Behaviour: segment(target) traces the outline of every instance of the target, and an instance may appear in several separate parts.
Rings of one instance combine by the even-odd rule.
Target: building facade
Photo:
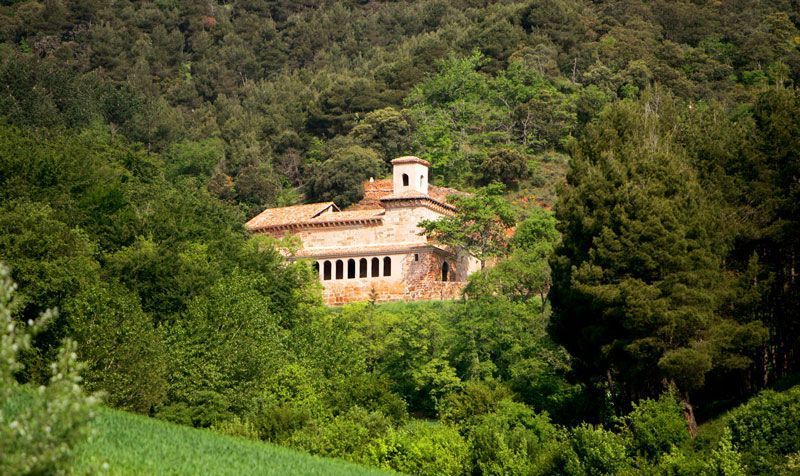
[[[299,238],[302,247],[287,258],[312,260],[324,290],[324,301],[330,305],[369,300],[377,301],[454,299],[459,296],[468,275],[481,267],[479,261],[468,255],[428,242],[418,225],[423,220],[432,220],[455,213],[455,208],[447,202],[447,195],[461,193],[456,190],[432,186],[428,182],[428,161],[409,156],[392,160],[393,172],[391,179],[364,182],[365,197],[362,201],[342,211],[332,202],[267,209],[246,223],[246,228],[253,233],[262,233],[277,237],[293,235]]]

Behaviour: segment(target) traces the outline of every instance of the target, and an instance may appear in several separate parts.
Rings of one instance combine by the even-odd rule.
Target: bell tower
[[[417,194],[428,195],[428,171],[430,163],[424,160],[414,156],[404,156],[391,161],[393,168],[393,194],[398,195],[410,192],[416,192]]]

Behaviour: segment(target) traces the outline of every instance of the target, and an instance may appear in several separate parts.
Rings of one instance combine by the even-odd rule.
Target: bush
[[[106,402],[115,407],[146,414],[153,408],[162,403],[166,396],[166,367],[164,358],[165,350],[161,335],[156,329],[151,317],[142,311],[136,296],[122,286],[91,285],[84,288],[75,297],[68,299],[64,308],[71,334],[80,343],[79,356],[86,364],[86,387],[91,390],[103,390],[106,395]]]
[[[562,430],[552,424],[547,414],[537,414],[525,405],[509,401],[499,403],[496,411],[482,417],[470,433],[470,438],[475,466],[483,474],[552,474],[556,472],[557,459],[564,449],[563,444],[564,436]]]
[[[782,463],[786,456],[800,451],[800,386],[796,386],[784,392],[766,390],[729,414],[727,424],[731,431],[732,442],[743,454],[743,460],[750,471],[769,473],[774,473],[774,468]]]
[[[674,396],[668,393],[663,395],[657,400],[645,399],[634,405],[632,410],[624,419],[631,438],[630,452],[634,455],[643,456],[651,460],[657,460],[662,455],[670,452],[673,446],[680,446],[689,439],[686,422],[683,417],[681,406]]]
[[[469,466],[469,447],[456,430],[444,425],[415,421],[406,425],[399,430],[390,431],[386,436],[373,444],[369,450],[368,463],[401,472],[423,476],[456,475],[467,474]]]
[[[568,455],[566,463],[566,473],[572,475],[604,475],[617,474],[629,467],[626,449],[626,441],[622,436],[599,427],[584,424],[572,429],[570,441],[571,450]]]
[[[9,278],[8,270],[0,264],[0,474],[52,474],[64,469],[76,445],[86,437],[90,428],[89,424],[94,415],[95,397],[85,395],[81,388],[75,342],[67,340],[59,350],[57,360],[51,364],[52,376],[49,383],[34,390],[19,384],[13,375],[23,367],[17,360],[19,352],[30,350],[31,336],[37,332],[54,316],[54,312],[48,311],[35,321],[30,321],[27,329],[14,320],[12,313],[15,287]]]
[[[284,441],[295,431],[300,429],[311,421],[321,418],[328,413],[326,404],[321,397],[319,389],[315,384],[321,380],[318,375],[314,375],[309,369],[297,364],[289,364],[280,369],[267,383],[266,387],[260,395],[254,399],[248,419],[254,423],[261,439],[276,442]]]
[[[293,434],[287,444],[321,456],[344,458],[356,462],[366,462],[368,458],[366,451],[375,440],[385,436],[392,426],[391,421],[388,417],[379,412],[371,412],[359,407],[354,407],[349,411],[328,421],[310,424]]]

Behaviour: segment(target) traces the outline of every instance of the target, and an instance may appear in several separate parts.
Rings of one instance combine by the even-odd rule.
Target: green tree
[[[385,174],[386,166],[374,150],[354,145],[349,145],[342,148],[338,148],[330,151],[330,158],[313,168],[304,188],[307,199],[315,201],[333,201],[342,209],[364,198],[363,182],[372,177],[381,177]]]
[[[665,379],[679,388],[692,432],[695,427],[688,392],[703,387],[707,373],[732,356],[747,359],[751,343],[764,335],[760,327],[746,326],[719,313],[721,296],[727,285],[721,266],[725,246],[715,224],[721,221],[720,209],[703,190],[682,149],[675,142],[668,126],[676,121],[674,102],[657,91],[640,103],[626,101],[607,108],[588,129],[573,153],[573,164],[557,210],[563,240],[553,260],[553,284],[554,332],[577,359],[578,367],[588,381],[604,382],[622,403],[656,393]],[[735,348],[715,347],[713,339],[721,337],[713,331],[723,325],[736,334],[756,336]]]
[[[15,375],[23,367],[18,358],[20,353],[30,351],[32,336],[43,329],[56,313],[50,310],[25,324],[18,321],[12,316],[18,304],[15,300],[16,285],[10,280],[8,268],[0,264],[0,455],[0,469],[5,474],[49,474],[65,471],[76,446],[84,441],[88,434],[97,401],[96,397],[87,395],[82,388],[80,375],[81,365],[77,360],[75,341],[65,340],[60,348],[56,359],[51,365],[52,374],[48,382],[37,389],[18,384]]]
[[[509,229],[514,225],[516,216],[514,209],[501,195],[503,188],[498,185],[491,185],[472,195],[457,195],[449,197],[450,203],[458,209],[453,216],[448,216],[435,220],[424,220],[418,224],[423,229],[423,233],[436,242],[462,250],[481,261],[481,268],[485,267],[486,260],[507,253],[510,241]]]

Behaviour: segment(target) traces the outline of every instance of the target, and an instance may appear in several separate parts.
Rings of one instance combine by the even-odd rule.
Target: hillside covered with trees
[[[792,474],[800,469],[800,393],[791,387],[800,374],[800,2],[793,0],[264,1],[0,0],[0,257],[19,289],[1,282],[0,317],[7,319],[0,365],[0,455],[40,451],[41,467],[22,457],[0,460],[0,473],[42,472],[66,463],[71,451],[53,452],[21,431],[16,415],[35,421],[63,418],[45,400],[73,401],[82,411],[61,427],[70,448],[91,416],[87,395],[97,392],[106,405],[169,421],[414,474]],[[271,240],[247,235],[242,224],[264,208],[325,200],[345,206],[362,198],[361,181],[388,174],[390,159],[411,153],[430,161],[432,183],[476,192],[461,201],[468,208],[503,223],[517,222],[513,238],[500,233],[486,254],[498,264],[475,274],[458,302],[324,307],[313,271],[306,263],[286,264]],[[33,337],[19,330],[54,307]],[[78,383],[80,360],[83,392],[63,384],[64,374]],[[19,397],[48,382],[52,392]],[[470,217],[449,224],[457,232]]]

